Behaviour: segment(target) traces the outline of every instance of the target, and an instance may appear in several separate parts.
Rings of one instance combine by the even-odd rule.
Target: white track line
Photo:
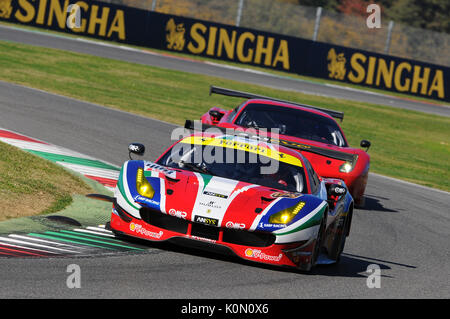
[[[84,246],[76,246],[63,243],[54,241],[46,240],[43,239],[30,236],[26,236],[13,234],[10,234],[8,237],[21,239],[28,240],[45,243],[50,244],[57,246],[67,247],[72,248],[82,249],[86,249],[86,247]]]
[[[40,248],[49,249],[58,251],[74,253],[78,253],[78,252],[66,249],[59,248],[45,245],[34,243],[26,241],[8,238],[0,237],[0,241],[7,242],[15,243],[19,244],[23,244]]]
[[[105,237],[110,237],[114,238],[115,236],[111,234],[109,234],[98,232],[93,231],[84,229],[73,229],[73,231],[84,233],[93,234]]]
[[[30,250],[34,252],[38,252],[45,253],[53,254],[53,255],[57,254],[57,253],[49,251],[33,248],[21,246],[19,245],[11,244],[2,242],[1,244],[9,247],[25,249],[26,250]]]
[[[105,229],[100,227],[95,227],[89,226],[85,228],[90,230],[104,232],[106,233],[113,234],[112,231],[108,230]]]
[[[92,167],[83,165],[75,164],[64,162],[56,162],[59,164],[71,170],[75,171],[84,175],[89,175],[104,178],[110,179],[117,180],[120,172],[112,169],[100,168]]]
[[[0,137],[0,140],[6,143],[17,147],[21,149],[35,151],[44,152],[58,155],[69,156],[91,160],[95,160],[95,159],[86,155],[73,151],[54,145],[50,145],[33,142],[20,140],[12,138],[8,138]]]

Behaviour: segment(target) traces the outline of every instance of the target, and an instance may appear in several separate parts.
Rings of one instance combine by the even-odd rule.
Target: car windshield
[[[177,168],[236,180],[268,187],[289,191],[306,193],[307,191],[303,167],[275,160],[261,155],[257,155],[246,151],[215,146],[203,145],[180,145],[183,143],[178,143],[172,149],[168,151],[159,159],[157,163],[171,168]]]
[[[343,135],[338,126],[332,119],[310,112],[292,108],[266,104],[250,103],[244,109],[234,123],[243,127],[253,128],[278,129],[280,134],[291,136],[339,146],[343,147],[347,146]]]

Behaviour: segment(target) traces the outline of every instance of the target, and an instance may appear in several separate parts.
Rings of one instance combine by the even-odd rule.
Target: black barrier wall
[[[157,13],[134,8],[93,1],[55,0],[0,0],[0,19],[6,21],[96,38],[159,49],[185,53],[279,70],[309,76],[340,81],[355,84],[444,101],[450,101],[450,68],[416,61],[297,38],[199,20]]]

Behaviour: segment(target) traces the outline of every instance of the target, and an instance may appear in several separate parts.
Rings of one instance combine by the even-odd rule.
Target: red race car
[[[272,143],[278,143],[302,151],[303,155],[309,160],[318,174],[324,177],[341,179],[347,184],[356,206],[360,207],[364,206],[364,194],[367,182],[370,163],[370,156],[366,153],[372,143],[363,139],[359,145],[367,150],[350,147],[342,130],[334,118],[343,120],[344,113],[316,107],[233,90],[211,86],[210,94],[215,93],[230,96],[249,99],[232,110],[227,111],[217,107],[213,107],[201,117],[202,124],[212,125],[222,128],[264,130],[271,139]],[[274,129],[278,130],[278,134],[270,133]]]
[[[123,164],[113,198],[108,198],[113,204],[111,221],[105,226],[117,236],[127,238],[133,237],[153,241],[168,241],[181,245],[235,255],[245,260],[281,266],[294,267],[308,272],[317,264],[338,263],[351,227],[353,201],[344,182],[337,179],[326,179],[318,176],[306,158],[293,149],[264,142],[249,137],[197,132],[184,137],[169,148],[154,162],[142,160],[130,160]],[[145,146],[135,143],[129,146],[129,153],[144,155]]]

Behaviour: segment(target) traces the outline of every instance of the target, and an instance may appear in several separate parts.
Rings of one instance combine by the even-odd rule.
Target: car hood
[[[271,215],[287,208],[294,206],[303,200],[304,206],[291,223],[295,222],[307,215],[319,206],[323,205],[323,201],[315,196],[285,191],[235,180],[179,169],[172,169],[147,161],[129,161],[124,164],[118,183],[118,189],[122,196],[128,197],[127,201],[137,210],[134,215],[143,207],[159,211],[180,218],[212,226],[238,229],[274,231],[285,227],[290,224],[272,224],[268,221]],[[155,192],[152,198],[141,196],[136,190],[136,173],[138,168],[144,168],[144,175],[151,185]]]

